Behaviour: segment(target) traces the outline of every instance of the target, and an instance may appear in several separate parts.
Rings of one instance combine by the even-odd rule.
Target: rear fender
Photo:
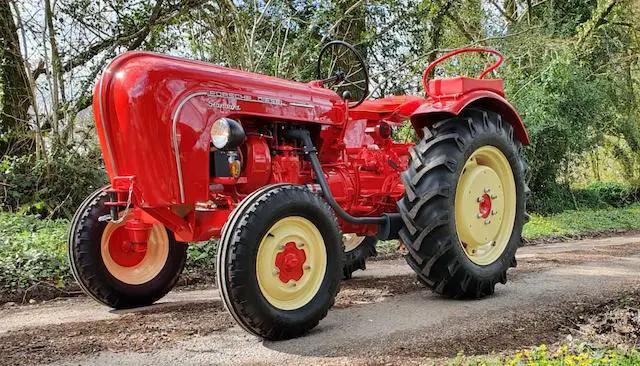
[[[423,104],[411,115],[410,119],[413,127],[421,138],[423,127],[432,125],[438,121],[456,116],[468,108],[475,108],[493,111],[501,115],[504,120],[513,126],[516,138],[524,145],[528,145],[530,140],[523,122],[521,118],[513,106],[504,98],[496,93],[485,91],[476,91],[464,95],[448,98],[430,98],[427,102]]]

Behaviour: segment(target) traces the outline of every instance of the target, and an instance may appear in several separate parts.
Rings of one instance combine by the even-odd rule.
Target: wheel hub
[[[458,226],[460,239],[469,247],[473,248],[488,243],[494,239],[500,228],[502,221],[504,194],[501,181],[495,171],[489,167],[472,163],[467,165],[459,183],[459,188],[463,192],[462,196],[460,221]]]
[[[302,249],[298,249],[294,242],[288,242],[285,246],[283,250],[276,255],[275,264],[281,282],[287,283],[291,280],[298,281],[303,276],[304,272],[303,265],[306,261],[306,257],[305,253]]]
[[[515,216],[515,185],[513,175],[508,161],[498,148],[491,146],[484,146],[475,151],[467,161],[459,178],[456,192],[455,205],[456,229],[460,243],[468,256],[473,262],[483,265],[491,264],[500,257],[506,245],[511,233]]]
[[[169,241],[166,229],[160,224],[153,225],[146,242],[138,243],[132,242],[125,221],[119,223],[109,222],[103,232],[101,240],[101,255],[104,265],[109,273],[118,280],[130,285],[137,285],[145,283],[155,278],[163,269],[168,259],[169,253]]]
[[[136,243],[135,245],[128,240],[128,234],[124,226],[119,226],[114,231],[108,241],[109,253],[115,263],[123,267],[132,267],[138,265],[144,258],[147,251],[147,247],[146,243],[142,244]]]
[[[270,304],[279,309],[284,310],[298,309],[308,303],[315,295],[319,289],[325,274],[327,263],[326,249],[323,238],[316,226],[309,220],[302,217],[293,216],[283,218],[270,227],[260,243],[256,259],[256,275],[261,292],[264,297]]]
[[[492,205],[492,200],[490,196],[486,193],[484,193],[480,199],[479,206],[479,213],[481,217],[482,218],[487,219],[491,213]]]

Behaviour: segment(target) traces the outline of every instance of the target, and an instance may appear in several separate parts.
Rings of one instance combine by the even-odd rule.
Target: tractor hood
[[[144,52],[127,52],[115,58],[104,72],[95,87],[93,105],[97,131],[107,171],[112,182],[115,177],[134,177],[136,193],[141,206],[188,204],[206,200],[208,189],[208,160],[211,139],[209,131],[213,123],[222,116],[241,120],[248,118],[271,120],[286,120],[298,123],[341,124],[345,117],[346,107],[343,100],[333,91],[306,84],[169,56]]]

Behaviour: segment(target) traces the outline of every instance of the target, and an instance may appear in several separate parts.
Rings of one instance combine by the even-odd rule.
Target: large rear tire
[[[376,246],[378,240],[372,236],[357,236],[354,234],[345,234],[343,237],[343,241],[345,248],[345,259],[343,267],[343,279],[351,279],[354,271],[361,270],[366,270],[366,262],[370,257],[374,257],[377,255]]]
[[[522,227],[526,221],[525,196],[527,189],[524,178],[526,166],[522,154],[522,145],[514,136],[512,126],[502,120],[501,116],[493,112],[473,109],[464,112],[459,116],[442,121],[424,130],[423,139],[410,151],[411,161],[408,170],[401,174],[407,194],[397,203],[404,223],[399,235],[410,253],[405,257],[421,281],[437,293],[454,298],[479,298],[493,294],[496,283],[507,283],[507,268],[516,266],[515,253],[521,242]]]
[[[69,233],[68,249],[70,266],[75,279],[85,293],[100,303],[116,309],[129,308],[150,305],[164,296],[175,286],[185,265],[187,253],[187,245],[176,241],[172,233],[161,224],[153,225],[148,244],[144,250],[136,249],[128,244],[124,226],[126,219],[119,223],[102,221],[98,218],[109,215],[109,209],[104,203],[109,199],[103,188],[88,197],[78,209],[72,221]]]
[[[245,198],[232,213],[224,226],[218,249],[217,266],[217,279],[220,292],[225,305],[240,326],[252,334],[271,340],[287,339],[299,336],[313,328],[326,316],[336,297],[341,277],[343,250],[341,236],[335,216],[323,199],[303,187],[284,184],[279,184],[261,188]]]

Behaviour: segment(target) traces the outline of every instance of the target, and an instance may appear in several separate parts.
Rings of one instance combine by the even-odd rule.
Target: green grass
[[[606,348],[592,347],[585,344],[581,344],[573,346],[565,345],[557,346],[551,351],[545,344],[534,348],[504,355],[469,356],[460,355],[446,363],[447,365],[484,366],[502,365],[517,366],[531,365],[542,366],[581,366],[591,365],[598,366],[605,365],[628,366],[640,364],[640,353],[637,349],[613,348]]]
[[[597,209],[595,210],[569,210],[558,214],[547,216],[531,215],[531,219],[529,223],[525,225],[523,235],[527,240],[551,237],[560,237],[578,235],[597,232],[623,230],[633,230],[640,229],[640,205],[635,204],[624,208]]]

